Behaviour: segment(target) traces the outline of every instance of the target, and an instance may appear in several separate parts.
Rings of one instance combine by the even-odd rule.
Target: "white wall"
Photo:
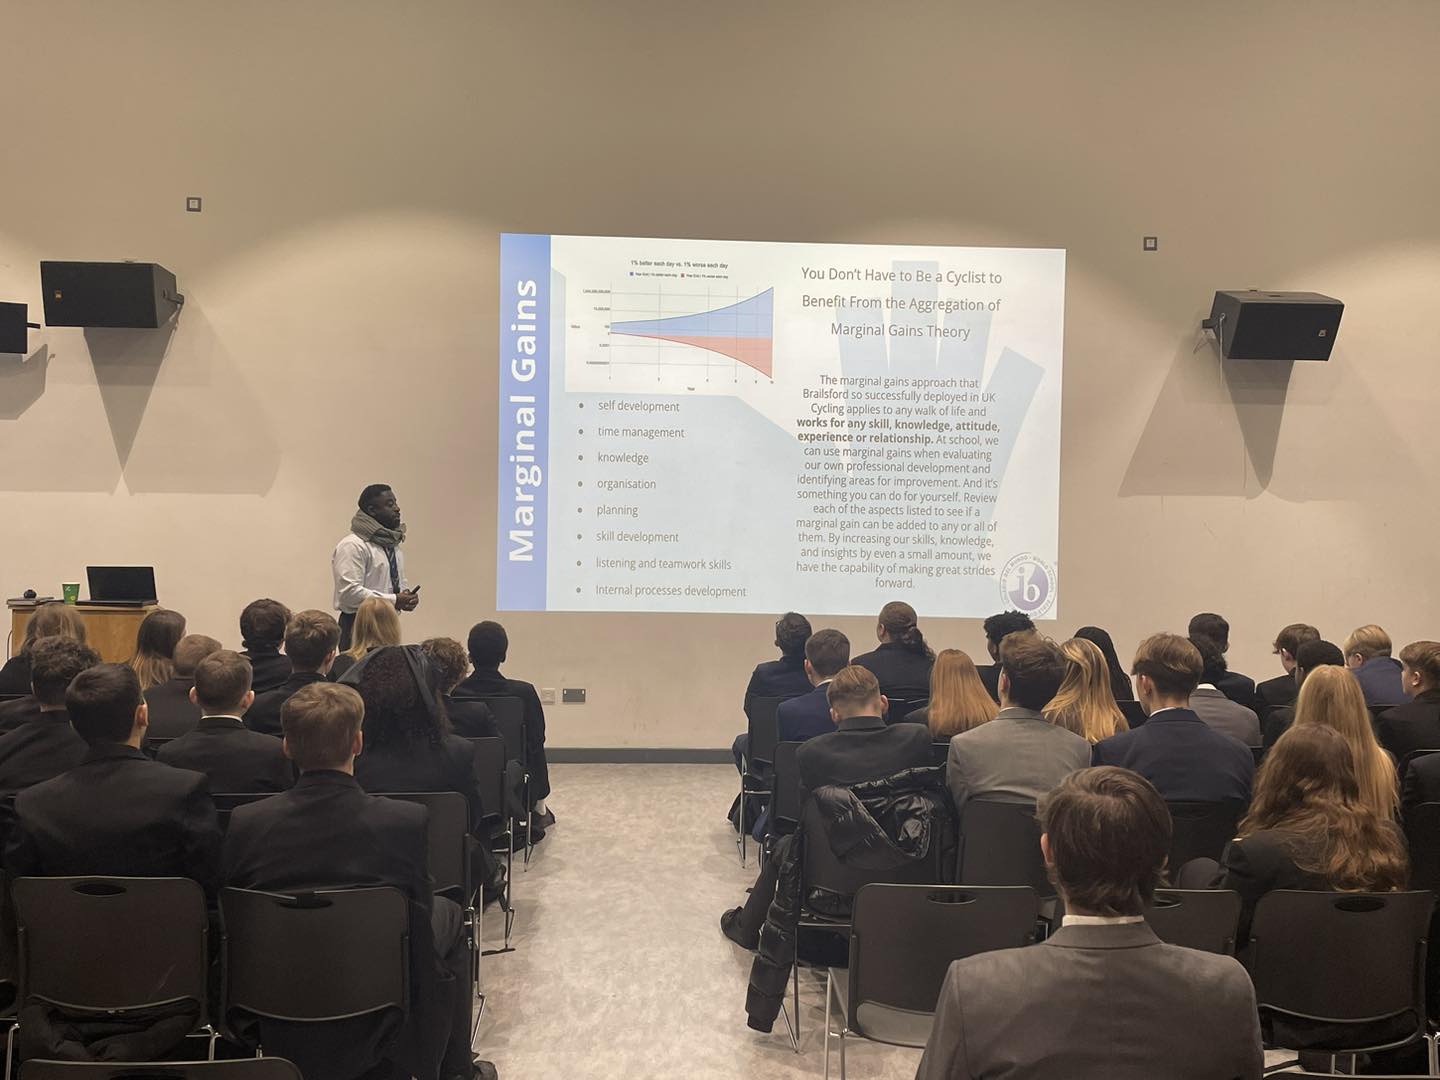
[[[1434,609],[1436,338],[1430,322],[1440,284],[1440,146],[1434,138],[1440,4],[1416,2],[1108,3],[571,2],[567,3],[10,0],[0,52],[0,298],[40,304],[38,260],[137,258],[175,269],[188,300],[174,336],[58,329],[33,334],[29,361],[0,356],[0,591],[53,590],[94,562],[154,562],[164,599],[200,630],[236,643],[238,609],[255,595],[326,607],[329,549],[345,529],[359,486],[378,478],[396,486],[413,533],[406,550],[424,599],[407,632],[456,635],[494,611],[495,278],[500,230],[861,242],[1049,245],[1069,249],[1059,636],[1088,621],[1109,627],[1126,653],[1142,635],[1211,608],[1231,617],[1234,667],[1269,676],[1268,641],[1284,622],[1308,619],[1337,641],[1357,623],[1380,620],[1399,641],[1440,634]],[[543,686],[587,686],[590,703],[550,711],[556,745],[716,746],[729,743],[749,666],[768,655],[770,620],[759,616],[510,616],[513,669]],[[1195,333],[1216,287],[1327,291],[1348,304],[1330,364],[1222,366]],[[925,621],[934,643],[981,649],[976,623]],[[870,638],[868,620],[838,620],[856,642]],[[1142,234],[1160,236],[1159,254],[1141,253]]]

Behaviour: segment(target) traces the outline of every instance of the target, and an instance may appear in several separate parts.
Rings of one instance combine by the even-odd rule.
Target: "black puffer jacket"
[[[815,814],[835,856],[846,868],[883,877],[921,864],[938,868],[935,880],[945,880],[954,864],[957,832],[955,813],[943,780],[943,768],[913,768],[883,779],[844,787],[824,787],[815,791],[803,814]],[[779,1012],[795,957],[806,830],[803,825],[795,834],[782,838],[770,855],[779,862],[775,896],[761,930],[758,951],[753,961],[747,997],[748,1025],[769,1033]],[[811,887],[807,908],[832,917],[848,918],[853,897]]]

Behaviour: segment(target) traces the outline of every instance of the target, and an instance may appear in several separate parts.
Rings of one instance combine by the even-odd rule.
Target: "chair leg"
[[[513,884],[514,880],[513,871],[513,842],[507,841],[506,861],[507,865],[507,876],[505,890],[506,894],[504,942],[504,947],[509,950],[514,919]]]
[[[10,1025],[6,1039],[6,1052],[4,1072],[4,1080],[11,1080],[13,1072],[14,1040],[19,1027],[18,1020]]]
[[[1440,1077],[1440,1033],[1430,1032],[1425,1037],[1427,1045],[1427,1053],[1428,1073],[1429,1077]]]
[[[825,1080],[829,1080],[830,1070],[830,1055],[832,1031],[833,971],[827,968],[825,998],[824,1028],[823,1032],[824,1052],[823,1059],[824,1063],[823,1074]]]
[[[523,869],[527,873],[533,850],[532,830],[533,810],[531,806],[529,777],[527,772],[525,784],[525,804],[526,808],[525,829],[525,847],[523,861]]]
[[[792,960],[792,975],[794,1022],[795,1048],[797,1054],[800,1053],[800,1034],[801,1028],[800,1019],[798,962]],[[798,934],[797,936],[797,950],[798,948]]]

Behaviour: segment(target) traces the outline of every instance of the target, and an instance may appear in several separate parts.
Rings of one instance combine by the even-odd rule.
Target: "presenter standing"
[[[407,533],[395,494],[387,484],[370,484],[363,489],[358,500],[358,511],[352,519],[350,532],[337,543],[332,558],[335,609],[339,612],[341,636],[338,648],[342,651],[349,647],[355,614],[362,601],[369,597],[378,596],[394,604],[402,612],[414,610],[418,605],[418,587],[408,588],[405,577],[403,553],[399,550]]]

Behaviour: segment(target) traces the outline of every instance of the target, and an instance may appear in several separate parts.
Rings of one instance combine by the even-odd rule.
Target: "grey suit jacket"
[[[1235,959],[1161,943],[1147,925],[1065,926],[1042,944],[981,954],[952,963],[941,991],[934,1024],[916,1080],[1056,1080],[1251,1080],[1262,1076],[1263,1056],[1253,988],[1247,973]]]
[[[947,783],[958,812],[969,798],[981,796],[1005,801],[1035,802],[1071,772],[1090,766],[1091,746],[1084,738],[1049,722],[1037,711],[1015,707],[1001,710],[996,719],[952,737],[946,770]]]
[[[1229,699],[1218,689],[1201,687],[1192,692],[1189,707],[1208,726],[1222,734],[1228,735],[1249,746],[1261,746],[1262,737],[1257,714],[1252,710]]]

